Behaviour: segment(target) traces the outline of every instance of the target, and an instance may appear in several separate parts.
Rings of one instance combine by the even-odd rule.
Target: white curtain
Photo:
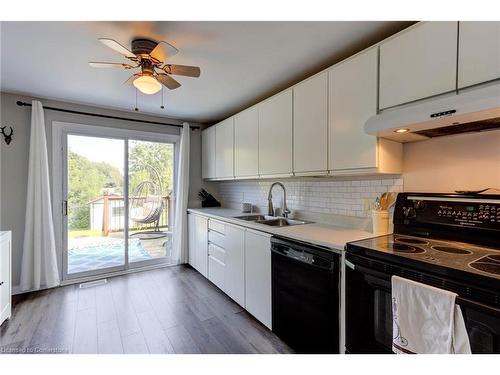
[[[190,135],[190,127],[188,123],[184,123],[181,132],[177,181],[175,188],[175,209],[173,235],[173,260],[177,261],[177,263],[187,263],[187,243],[188,239],[187,228],[187,210],[189,187],[189,175]]]
[[[60,282],[57,264],[54,230],[51,201],[47,149],[43,107],[39,101],[32,101],[32,109],[27,193],[26,206],[24,239],[20,286],[22,291],[28,291],[57,286]]]

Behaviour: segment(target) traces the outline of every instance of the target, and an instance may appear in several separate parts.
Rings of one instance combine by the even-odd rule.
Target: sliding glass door
[[[125,265],[125,255],[126,249],[125,242],[126,234],[124,217],[125,157],[124,151],[125,140],[67,134],[67,194],[64,213],[67,217],[67,275],[84,274],[123,269]]]
[[[135,140],[128,140],[128,171],[129,233],[128,239],[129,263],[133,265],[148,260],[160,259],[171,260],[172,242],[172,235],[171,231],[173,215],[173,203],[172,198],[174,170],[174,145],[170,143],[163,143]]]
[[[172,263],[173,189],[175,177],[175,137],[121,130],[109,130],[83,125],[68,124],[69,129],[60,129],[62,157],[61,193],[62,203],[61,224],[62,234],[61,238],[63,267],[63,279],[70,279],[99,276],[141,267]]]

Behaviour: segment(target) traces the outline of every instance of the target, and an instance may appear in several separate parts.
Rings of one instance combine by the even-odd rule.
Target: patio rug
[[[70,241],[69,245],[70,249],[68,252],[68,273],[73,273],[112,267],[119,266],[124,264],[124,240],[112,238],[80,238]],[[151,255],[144,249],[139,239],[129,239],[129,261],[133,262],[151,259]]]

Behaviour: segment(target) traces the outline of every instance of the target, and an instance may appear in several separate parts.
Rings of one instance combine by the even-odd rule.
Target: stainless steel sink
[[[233,217],[236,219],[253,222],[257,224],[260,224],[277,227],[281,227],[299,225],[308,224],[313,222],[308,221],[291,219],[282,217],[269,216],[265,215],[245,215],[241,216]]]
[[[289,226],[301,225],[310,223],[312,222],[307,221],[297,220],[285,218],[272,218],[274,219],[260,220],[256,221],[256,223],[262,224],[270,226],[280,227]]]
[[[242,216],[238,216],[233,218],[247,221],[252,221],[265,220],[269,218],[269,217],[262,215],[246,215]]]

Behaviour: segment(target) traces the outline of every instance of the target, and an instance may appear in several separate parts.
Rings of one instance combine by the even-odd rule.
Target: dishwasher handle
[[[292,259],[296,261],[310,265],[314,267],[330,270],[333,269],[333,262],[329,260],[324,258],[308,252],[295,249],[293,247],[280,245],[272,245],[272,252],[277,255]]]

